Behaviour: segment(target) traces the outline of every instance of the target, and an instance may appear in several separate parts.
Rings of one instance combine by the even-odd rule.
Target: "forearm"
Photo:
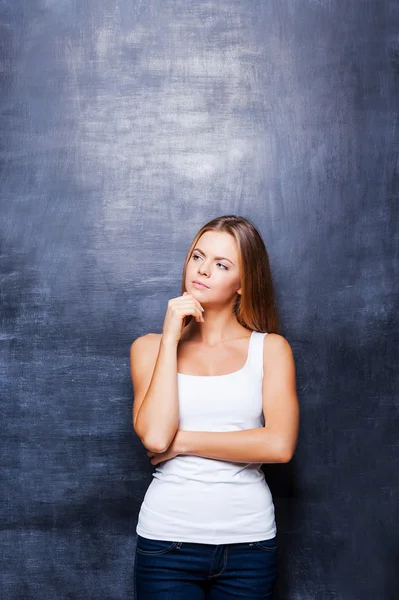
[[[143,444],[146,448],[159,452],[168,447],[175,435],[178,428],[179,418],[177,377],[177,344],[161,341],[157,359],[149,388],[139,410],[137,418],[136,431],[140,437]]]
[[[274,463],[287,462],[282,449],[282,445],[279,437],[266,427],[256,428],[236,431],[220,432],[210,432],[179,430],[178,435],[178,444],[182,454],[199,456],[227,461],[249,463]]]

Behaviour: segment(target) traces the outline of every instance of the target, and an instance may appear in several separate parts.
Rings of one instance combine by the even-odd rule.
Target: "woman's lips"
[[[197,287],[197,288],[204,289],[209,289],[208,286],[197,281],[192,281],[193,285]]]

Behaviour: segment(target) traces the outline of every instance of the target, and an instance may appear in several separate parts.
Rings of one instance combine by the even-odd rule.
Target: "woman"
[[[138,522],[134,572],[135,595],[137,599],[184,600],[243,598],[271,598],[277,574],[276,526],[273,501],[261,467],[262,463],[277,463],[291,460],[297,443],[299,416],[293,355],[289,343],[279,333],[268,254],[259,232],[249,220],[239,216],[220,216],[203,226],[193,240],[184,264],[181,296],[169,300],[161,334],[148,334],[136,339],[131,346],[130,361],[134,394],[133,425],[156,469],[141,506]]]

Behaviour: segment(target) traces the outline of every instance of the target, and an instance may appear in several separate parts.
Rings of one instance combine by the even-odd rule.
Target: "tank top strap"
[[[253,331],[251,337],[249,350],[248,357],[248,365],[252,372],[262,379],[263,376],[263,345],[265,336],[268,335],[266,332]]]

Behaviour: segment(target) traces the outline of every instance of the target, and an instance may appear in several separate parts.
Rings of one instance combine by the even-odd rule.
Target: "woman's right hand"
[[[204,322],[202,314],[204,310],[200,302],[187,292],[184,292],[183,295],[169,300],[163,326],[162,339],[177,343],[180,339],[183,329],[184,317],[191,315],[199,322]]]

